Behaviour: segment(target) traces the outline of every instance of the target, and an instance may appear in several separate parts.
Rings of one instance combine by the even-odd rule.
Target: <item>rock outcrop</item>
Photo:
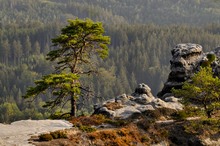
[[[189,44],[179,44],[174,48],[171,51],[172,55],[172,59],[170,61],[170,67],[171,71],[168,77],[168,79],[163,88],[161,92],[158,93],[158,97],[162,98],[160,99],[165,99],[166,95],[164,94],[170,93],[170,91],[173,87],[177,89],[181,88],[183,83],[184,82],[189,79],[190,79],[193,74],[194,73],[199,70],[200,63],[204,55],[201,45],[188,43]]]
[[[188,43],[186,44],[179,44],[174,48],[171,50],[172,58],[170,61],[170,66],[171,72],[170,72],[167,80],[164,85],[163,89],[156,95],[160,98],[164,100],[167,96],[171,96],[171,88],[180,89],[185,81],[189,81],[193,74],[199,71],[201,65],[204,65],[210,61],[208,56],[210,56],[210,54],[215,56],[214,59],[211,64],[212,67],[215,75],[220,77],[220,64],[219,60],[220,56],[220,47],[217,48],[210,52],[204,53],[201,45]]]
[[[139,84],[135,91],[132,95],[129,95],[123,94],[113,99],[107,101],[99,105],[94,106],[94,114],[103,114],[111,118],[128,119],[132,117],[140,116],[141,115],[146,112],[164,108],[169,109],[176,111],[178,110],[182,110],[183,106],[179,103],[177,98],[171,96],[166,98],[165,101],[162,100],[153,96],[151,92],[151,90],[147,85],[142,83],[143,84]]]
[[[31,136],[35,136],[42,133],[47,133],[51,131],[61,130],[65,129],[69,129],[72,128],[73,125],[67,121],[61,120],[20,120],[22,121],[17,121],[10,124],[11,125],[1,124],[0,122],[0,146],[34,146],[28,142],[28,138],[29,140]]]

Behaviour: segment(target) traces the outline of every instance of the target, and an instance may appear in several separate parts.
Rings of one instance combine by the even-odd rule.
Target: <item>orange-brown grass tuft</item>
[[[110,129],[102,130],[94,132],[88,134],[88,138],[92,141],[93,144],[96,144],[96,142],[100,141],[100,140],[104,142],[104,145],[109,146],[123,146],[136,145],[139,143],[148,142],[143,140],[148,139],[145,134],[144,136],[135,124],[130,124],[126,126],[122,128],[116,129]],[[148,143],[144,143],[146,144]]]
[[[88,126],[95,125],[99,125],[106,122],[107,118],[103,115],[99,114],[101,115],[97,115],[89,116],[90,117],[83,116],[75,118],[74,118],[71,120],[70,121],[72,124],[77,125],[84,125]]]

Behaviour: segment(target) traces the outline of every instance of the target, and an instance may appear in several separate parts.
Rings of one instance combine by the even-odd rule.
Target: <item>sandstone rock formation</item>
[[[167,80],[163,87],[162,91],[159,92],[157,96],[162,99],[164,100],[167,96],[171,96],[171,91],[169,91],[173,88],[178,89],[182,87],[184,81],[189,81],[193,74],[199,71],[201,65],[206,62],[208,61],[207,55],[209,54],[213,54],[216,58],[212,63],[211,65],[216,76],[220,77],[220,64],[219,60],[220,56],[220,47],[217,48],[210,52],[204,53],[201,45],[188,43],[186,44],[179,44],[174,48],[171,50],[172,58],[170,61],[170,66],[171,72],[170,72]]]
[[[99,105],[94,106],[94,114],[103,114],[111,118],[128,119],[135,116],[139,116],[148,111],[153,111],[157,109],[163,109],[161,108],[171,109],[175,111],[178,110],[182,110],[183,106],[179,103],[177,98],[173,97],[167,97],[164,101],[160,99],[153,96],[151,92],[151,90],[147,85],[142,83],[143,84],[139,84],[135,91],[132,95],[129,95],[123,94],[113,99],[107,101]]]

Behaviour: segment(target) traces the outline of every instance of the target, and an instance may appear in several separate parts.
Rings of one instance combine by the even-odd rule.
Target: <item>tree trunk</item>
[[[211,110],[207,108],[206,104],[204,104],[204,107],[207,117],[210,118],[212,117],[212,114],[213,110],[211,108]]]
[[[75,101],[74,96],[72,96],[71,99],[71,114],[69,114],[73,117],[76,117],[76,99]]]
[[[212,117],[212,111],[214,110],[208,110],[207,112],[206,110],[207,117],[210,118]]]

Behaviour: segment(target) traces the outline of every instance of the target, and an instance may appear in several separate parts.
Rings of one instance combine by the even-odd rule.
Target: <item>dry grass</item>
[[[92,133],[88,134],[88,138],[92,141],[93,144],[97,144],[97,142],[103,141],[104,145],[109,146],[128,146],[140,144],[148,144],[147,141],[148,137],[142,133],[135,124],[130,124],[122,128],[114,129],[109,129],[97,131]]]
[[[101,125],[103,123],[105,123],[107,119],[104,115],[95,115],[91,116],[83,116],[75,118],[74,118],[71,120],[69,121],[74,125],[83,125],[90,126],[94,125],[92,126]]]
[[[104,106],[106,107],[110,110],[114,110],[112,111],[119,109],[123,107],[120,103],[114,102],[110,102],[112,103],[108,103]]]

